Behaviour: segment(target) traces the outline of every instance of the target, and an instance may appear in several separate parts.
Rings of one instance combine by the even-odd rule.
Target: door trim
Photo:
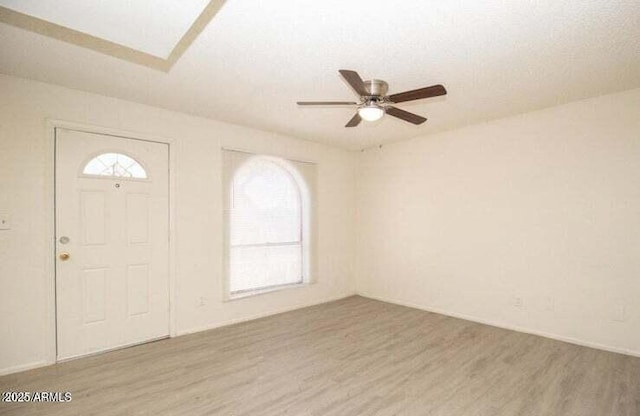
[[[46,156],[45,165],[46,172],[44,209],[51,214],[46,216],[47,251],[51,254],[45,257],[44,271],[48,277],[47,294],[47,313],[48,331],[44,365],[49,365],[57,362],[57,327],[55,258],[56,254],[55,205],[55,166],[56,132],[57,128],[110,136],[127,139],[167,144],[169,157],[168,163],[169,193],[169,255],[168,264],[169,286],[169,338],[177,337],[176,316],[176,254],[175,233],[176,206],[175,202],[176,174],[176,143],[174,139],[154,135],[54,119],[46,119],[46,131],[48,138],[45,151]]]

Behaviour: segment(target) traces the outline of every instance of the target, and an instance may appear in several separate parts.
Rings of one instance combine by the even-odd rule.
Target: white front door
[[[165,337],[169,334],[168,225],[168,145],[158,143],[57,128],[56,132],[55,181],[56,225],[56,277],[57,349],[58,359],[70,358]]]

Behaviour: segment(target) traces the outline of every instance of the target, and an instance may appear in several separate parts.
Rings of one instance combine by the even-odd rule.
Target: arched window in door
[[[131,157],[121,153],[109,152],[98,154],[85,164],[82,172],[84,175],[113,177],[124,178],[147,179],[147,173],[140,163]]]

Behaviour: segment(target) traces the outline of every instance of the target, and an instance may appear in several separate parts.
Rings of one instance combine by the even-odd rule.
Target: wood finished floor
[[[53,391],[71,391],[74,399],[68,403],[10,404],[0,402],[0,415],[252,415],[318,415],[497,416],[501,415],[640,416],[640,359],[582,347],[359,297],[350,298],[240,324],[112,352],[0,378],[0,390]]]

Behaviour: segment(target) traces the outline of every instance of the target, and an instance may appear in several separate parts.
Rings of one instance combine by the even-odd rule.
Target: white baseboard
[[[421,305],[411,302],[368,294],[363,292],[358,293],[354,292],[324,299],[310,303],[296,305],[284,308],[280,308],[236,319],[220,322],[210,325],[179,332],[178,336],[190,334],[235,324],[291,311],[342,299],[356,295],[380,301],[422,310],[501,328],[543,337],[582,346],[636,357],[640,357],[640,351],[606,345],[550,333],[502,323],[432,307]],[[0,369],[0,376],[29,370],[54,364],[45,360]]]
[[[177,333],[178,336],[189,334],[231,325],[242,322],[248,321],[295,310],[320,304],[334,301],[346,298],[351,296],[355,296],[356,292],[350,292],[350,293],[332,297],[309,303],[300,304],[284,308],[280,308],[257,314],[237,319],[230,320],[199,328],[191,329]],[[0,376],[16,373],[55,364],[55,362],[49,362],[45,360],[0,369]],[[96,354],[100,354],[109,351],[104,351]],[[115,349],[120,349],[125,347],[119,347]]]
[[[428,306],[421,305],[411,302],[368,294],[364,292],[359,292],[358,295],[367,298],[417,309],[461,319],[500,328],[543,337],[582,346],[636,357],[640,357],[640,351],[632,350],[578,339],[552,333],[507,324],[445,310]]]
[[[21,372],[37,368],[42,367],[53,364],[45,360],[38,361],[31,363],[23,364],[15,366],[8,367],[0,369],[0,376],[2,376],[14,373]]]
[[[354,291],[349,293],[331,297],[309,303],[298,304],[296,305],[283,308],[274,309],[269,311],[251,315],[245,317],[218,322],[210,325],[178,331],[177,336],[181,336],[232,325],[243,322],[245,322],[295,310],[317,305],[334,301],[357,295]]]

